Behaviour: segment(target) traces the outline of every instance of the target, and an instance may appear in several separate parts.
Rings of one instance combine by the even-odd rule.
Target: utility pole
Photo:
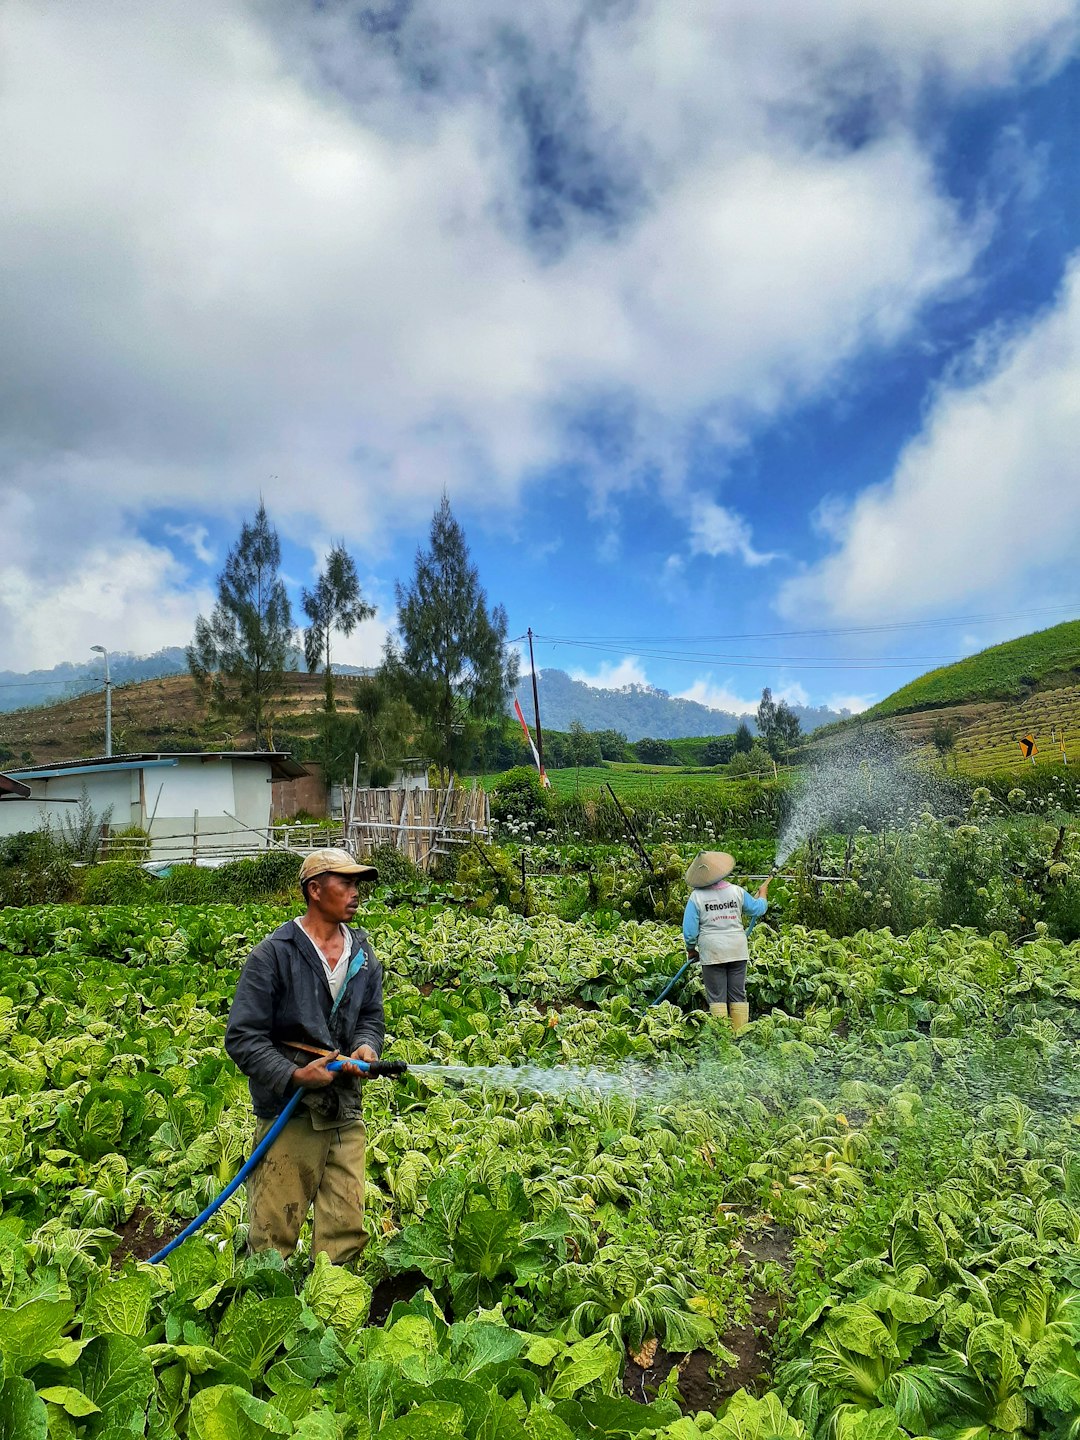
[[[92,651],[103,654],[105,669],[105,677],[104,682],[106,709],[105,732],[105,757],[112,757],[112,725],[111,702],[111,684],[108,653],[105,647],[98,645],[91,646]]]
[[[527,632],[529,647],[533,697],[534,701],[534,713],[538,755],[541,773],[544,771],[543,752],[543,743],[539,708],[537,678],[533,649],[533,633],[530,626]]]

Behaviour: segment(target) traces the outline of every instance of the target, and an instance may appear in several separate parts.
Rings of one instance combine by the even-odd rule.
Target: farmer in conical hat
[[[683,932],[689,958],[699,960],[711,1014],[717,1018],[729,1017],[733,1031],[739,1031],[749,1020],[749,1009],[746,993],[746,977],[749,954],[743,919],[744,913],[756,919],[765,914],[770,879],[766,879],[755,896],[727,880],[735,866],[735,859],[725,852],[705,851],[696,856],[685,875],[691,892],[683,917]]]

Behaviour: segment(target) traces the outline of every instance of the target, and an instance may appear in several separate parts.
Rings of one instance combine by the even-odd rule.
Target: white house
[[[38,828],[46,821],[57,828],[85,795],[95,815],[103,818],[109,811],[109,828],[114,831],[133,824],[151,834],[151,858],[156,862],[199,859],[204,861],[268,848],[271,819],[271,781],[300,778],[305,768],[281,752],[206,752],[171,754],[157,753],[92,758],[9,771],[6,778],[15,784],[14,793],[0,786],[0,836]]]

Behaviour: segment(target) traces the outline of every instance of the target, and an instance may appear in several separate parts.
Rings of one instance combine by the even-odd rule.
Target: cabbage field
[[[364,918],[386,968],[388,1053],[408,1061],[494,1068],[459,1081],[425,1074],[367,1085],[369,1247],[356,1274],[300,1255],[245,1257],[242,1195],[160,1266],[144,1262],[234,1175],[251,1141],[247,1087],[222,1050],[224,1018],[247,949],[291,912],[279,906],[42,907],[0,910],[0,1440],[225,1440],[461,1437],[465,1440],[575,1440],[584,1437],[864,1440],[1080,1437],[1080,948],[1041,936],[1022,944],[964,929],[861,932],[844,940],[792,926],[754,932],[750,986],[756,1021],[737,1037],[708,1018],[693,974],[660,1006],[648,1005],[683,959],[673,925],[469,912],[465,907],[385,908],[371,903]],[[531,1087],[514,1088],[501,1067],[539,1066]]]

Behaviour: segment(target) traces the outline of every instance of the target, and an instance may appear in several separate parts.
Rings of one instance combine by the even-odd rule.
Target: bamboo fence
[[[357,855],[367,855],[378,845],[391,844],[421,869],[427,871],[438,856],[447,854],[451,845],[470,844],[473,840],[486,838],[490,828],[489,797],[479,785],[470,788],[432,789],[354,789],[347,798],[345,820],[350,850]]]

